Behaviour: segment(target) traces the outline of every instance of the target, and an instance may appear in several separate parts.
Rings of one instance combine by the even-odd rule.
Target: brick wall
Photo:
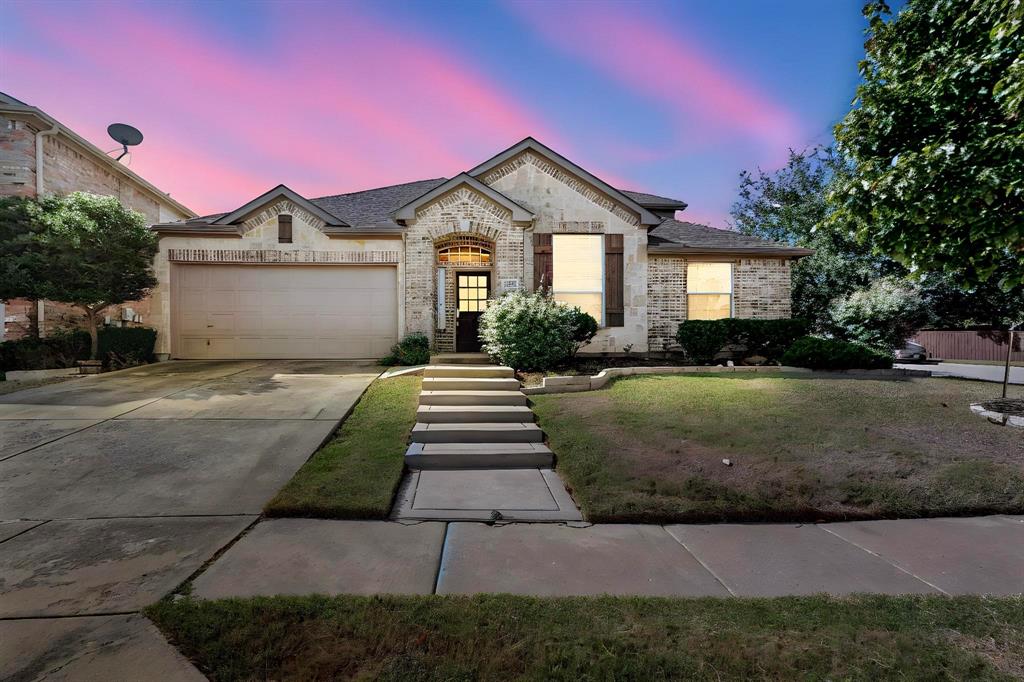
[[[763,319],[789,318],[791,314],[791,268],[789,260],[776,258],[746,258],[733,260],[733,302],[734,316],[738,318]],[[675,347],[675,335],[678,324],[687,317],[686,290],[686,257],[678,255],[651,255],[648,262],[648,328],[650,350],[657,351]]]

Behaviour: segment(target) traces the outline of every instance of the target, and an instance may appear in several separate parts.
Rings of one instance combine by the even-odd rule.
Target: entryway
[[[479,319],[482,313],[486,308],[490,290],[490,273],[486,271],[478,272],[461,272],[456,273],[456,352],[463,353],[471,353],[480,352],[481,344],[479,337]]]

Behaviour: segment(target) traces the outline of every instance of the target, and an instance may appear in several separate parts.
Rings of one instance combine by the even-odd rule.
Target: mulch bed
[[[1011,416],[1019,416],[1024,417],[1024,399],[999,399],[987,401],[980,403],[983,408],[988,411],[1000,413]]]

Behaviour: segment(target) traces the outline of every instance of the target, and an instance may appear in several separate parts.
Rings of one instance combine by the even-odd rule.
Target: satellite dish
[[[131,125],[120,123],[115,123],[108,126],[107,131],[110,137],[122,145],[124,151],[114,160],[119,160],[128,154],[128,146],[135,146],[140,144],[143,140],[143,136],[141,132]]]

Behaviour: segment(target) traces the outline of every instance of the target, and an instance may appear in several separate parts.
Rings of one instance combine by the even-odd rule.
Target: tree
[[[889,352],[902,346],[904,342],[931,321],[931,312],[928,304],[914,284],[895,277],[884,277],[875,281],[868,287],[855,291],[847,297],[835,301],[830,310],[836,335],[848,341],[857,341]]]
[[[834,130],[839,147],[855,164],[850,175],[836,187],[833,196],[837,209],[831,218],[839,225],[855,224],[859,236],[906,266],[912,273],[941,272],[952,274],[960,285],[971,286],[996,278],[1003,289],[1024,283],[1024,4],[1019,0],[909,0],[894,18],[884,0],[874,0],[864,8],[869,24],[855,106]],[[1014,267],[1000,268],[1008,259]]]
[[[793,266],[792,281],[793,316],[809,320],[817,331],[826,331],[830,325],[829,307],[833,301],[869,284],[883,274],[902,274],[903,268],[887,257],[874,254],[870,244],[858,241],[852,229],[829,221],[832,210],[828,197],[830,186],[851,174],[850,166],[829,147],[820,147],[804,152],[790,151],[786,166],[772,173],[742,171],[740,177],[739,200],[732,206],[733,227],[742,233],[815,250],[814,254],[799,261]]]
[[[91,357],[97,360],[98,344],[98,316],[108,306],[145,297],[156,282],[152,267],[153,259],[157,251],[157,236],[148,229],[143,214],[124,207],[116,198],[77,192],[64,197],[48,197],[40,201],[40,218],[43,228],[38,237],[44,260],[39,287],[39,297],[74,305],[84,311],[91,339]]]
[[[40,298],[39,287],[44,259],[38,238],[43,226],[38,219],[39,205],[34,199],[26,197],[0,197],[0,301],[21,298],[34,301]],[[39,337],[38,319],[31,314],[29,333],[32,337]]]

